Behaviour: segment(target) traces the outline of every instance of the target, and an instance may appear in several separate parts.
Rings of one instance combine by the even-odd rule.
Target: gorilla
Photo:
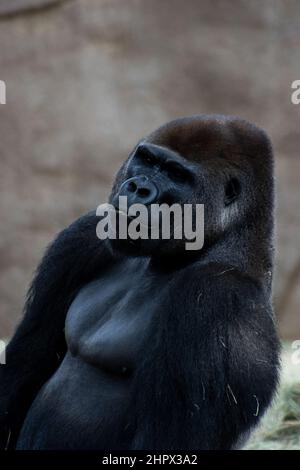
[[[184,239],[132,240],[98,240],[96,229],[99,218],[94,210],[81,217],[60,233],[46,252],[29,290],[22,320],[7,348],[7,362],[0,370],[0,424],[2,449],[182,450],[233,449],[241,447],[272,401],[278,381],[280,348],[272,306],[273,236],[273,160],[271,144],[264,131],[239,117],[216,115],[197,115],[176,119],[162,126],[138,143],[117,174],[109,200],[117,208],[118,195],[127,195],[130,203],[204,204],[205,222],[202,250],[186,251]]]

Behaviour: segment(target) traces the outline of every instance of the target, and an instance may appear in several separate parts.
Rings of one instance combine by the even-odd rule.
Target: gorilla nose
[[[156,185],[145,176],[135,176],[125,181],[122,185],[120,189],[119,196],[127,196],[128,205],[138,203],[148,205],[155,201],[157,199],[158,191]]]

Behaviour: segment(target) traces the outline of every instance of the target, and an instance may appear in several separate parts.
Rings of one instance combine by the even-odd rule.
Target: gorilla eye
[[[155,165],[156,161],[156,159],[150,154],[144,156],[144,160],[147,164],[151,165]]]
[[[182,174],[180,170],[176,168],[172,169],[168,172],[168,173],[170,177],[175,179],[177,180],[181,180],[182,178]]]
[[[225,205],[229,205],[230,204],[236,200],[240,194],[241,190],[240,181],[236,178],[231,178],[227,184],[225,190]]]
[[[168,176],[172,179],[182,182],[189,179],[190,177],[190,175],[188,171],[187,171],[181,166],[175,164],[171,164],[169,163],[166,168],[167,170]]]
[[[137,155],[137,157],[141,159],[143,163],[145,163],[150,166],[154,166],[157,162],[157,158],[146,148],[142,146],[142,147],[139,148],[136,155]]]

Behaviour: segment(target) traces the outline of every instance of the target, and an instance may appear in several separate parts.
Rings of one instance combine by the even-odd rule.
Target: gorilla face
[[[117,183],[113,189],[110,199],[111,204],[122,213],[119,200],[120,196],[126,196],[129,209],[135,204],[143,204],[147,210],[148,218],[145,222],[148,226],[149,240],[119,240],[114,243],[117,247],[136,254],[140,252],[147,255],[156,252],[165,252],[177,250],[181,250],[184,246],[185,241],[184,236],[180,239],[174,239],[175,227],[174,218],[170,216],[170,240],[163,239],[160,224],[158,239],[150,239],[150,224],[154,222],[150,215],[154,205],[169,207],[178,203],[183,208],[184,204],[202,203],[204,194],[203,187],[205,179],[199,164],[189,161],[179,154],[165,147],[144,141],[137,146],[123,166],[117,179]],[[161,224],[163,216],[161,212],[158,219]],[[127,219],[129,224],[133,219],[130,215]]]
[[[191,204],[193,215],[193,228],[195,229],[196,204],[203,204],[205,212],[205,236],[208,242],[218,236],[224,225],[228,223],[231,206],[236,205],[242,190],[240,180],[235,171],[235,177],[221,171],[215,172],[208,162],[189,161],[183,156],[167,148],[147,142],[142,142],[136,148],[122,169],[122,176],[111,194],[110,201],[119,212],[121,217],[125,217],[127,226],[135,217],[126,216],[120,205],[120,196],[127,196],[128,209],[135,204],[142,204],[147,207],[149,224],[148,228],[150,234],[151,207],[156,204],[171,206],[178,203],[183,208],[185,204]],[[136,254],[143,253],[143,255],[180,252],[184,250],[186,240],[184,233],[181,239],[174,239],[175,226],[173,217],[170,217],[170,240],[163,239],[160,229],[158,239],[117,240],[113,241],[114,246],[129,253]],[[160,223],[163,215],[160,214]]]

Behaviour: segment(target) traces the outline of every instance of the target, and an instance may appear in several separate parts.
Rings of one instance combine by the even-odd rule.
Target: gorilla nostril
[[[138,195],[140,195],[142,197],[146,197],[150,195],[150,189],[143,187],[142,188],[138,188],[138,192],[137,190]]]
[[[137,175],[125,181],[121,186],[119,192],[119,196],[127,196],[129,204],[133,204],[139,202],[145,204],[150,204],[154,200],[155,200],[158,194],[158,189],[154,183],[149,180],[147,176],[141,175]]]
[[[132,181],[130,181],[127,186],[128,191],[130,192],[134,192],[138,189],[137,188],[136,184]]]

